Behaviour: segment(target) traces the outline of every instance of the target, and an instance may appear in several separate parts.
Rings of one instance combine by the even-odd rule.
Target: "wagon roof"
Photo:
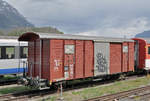
[[[145,43],[150,43],[150,38],[142,38],[147,42]]]
[[[150,38],[144,38],[138,37],[134,39],[140,39],[144,41],[149,44],[150,44]]]
[[[26,33],[25,33],[18,38],[19,41],[29,41],[37,39],[65,39],[80,40],[91,40],[95,41],[108,42],[134,42],[133,40],[124,38],[113,38],[107,37],[93,36],[88,36],[78,35],[64,34],[56,34],[52,33],[54,34],[46,33],[32,32],[28,32]]]

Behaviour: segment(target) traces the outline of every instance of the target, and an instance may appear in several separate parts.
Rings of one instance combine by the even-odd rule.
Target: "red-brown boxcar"
[[[29,46],[28,50],[29,54],[28,61],[28,79],[25,81],[30,80],[32,80],[30,85],[34,85],[39,83],[39,80],[43,82],[44,80],[45,84],[45,85],[54,83],[62,81],[78,79],[90,77],[99,77],[105,75],[115,74],[124,72],[133,71],[134,71],[134,41],[129,39],[117,38],[108,38],[93,36],[86,36],[72,35],[58,34],[54,34],[38,33],[28,32],[19,37],[19,41],[27,41],[29,42]]]
[[[133,38],[134,41],[135,39],[135,62],[136,66],[134,66],[138,68],[136,69],[142,69],[149,70],[150,68],[150,39],[148,38]]]

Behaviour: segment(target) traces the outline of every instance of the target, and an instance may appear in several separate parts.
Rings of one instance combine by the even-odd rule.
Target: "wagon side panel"
[[[122,72],[121,71],[121,64],[122,58],[121,60],[122,56],[121,57],[122,49],[122,45],[119,43],[111,43],[110,46],[110,74],[114,74]]]
[[[29,41],[28,44],[28,73],[27,74],[30,78],[30,76],[34,75],[34,70],[33,72],[34,66],[34,41]]]
[[[129,63],[128,67],[128,71],[134,71],[134,42],[130,42],[129,45],[129,51],[128,56],[129,54],[128,61],[129,59],[128,63],[129,61],[128,65]]]
[[[128,48],[128,43],[126,42],[125,41],[122,45],[122,53],[121,51],[122,55],[122,72],[127,72],[128,70],[128,53],[129,51],[128,50],[129,46]]]
[[[50,46],[50,40],[46,39],[48,40],[43,40],[42,43],[42,58],[41,56],[42,60],[42,78],[50,80],[50,63],[49,58],[50,60],[49,56],[50,58],[50,50],[49,52]]]
[[[75,53],[76,49],[74,48],[76,48],[75,44],[75,40],[65,40],[64,43],[64,77],[66,80],[70,80],[75,78],[76,74],[75,76],[75,64],[76,58]]]
[[[62,79],[63,79],[63,40],[50,40],[50,80],[53,81],[58,81]]]
[[[94,76],[94,45],[93,41],[85,41],[85,56],[84,60],[85,58],[84,63],[85,63],[84,66],[84,76],[86,77],[90,77]]]
[[[34,56],[35,60],[34,58],[35,62],[34,60],[34,68],[35,66],[34,70],[34,74],[35,72],[34,77],[39,76],[39,72],[40,64],[40,39],[37,39],[35,42],[35,51],[34,49],[35,53],[35,58]]]
[[[146,54],[146,45],[144,41],[139,41],[139,67],[140,69],[144,69],[145,68],[145,64]]]
[[[84,73],[83,71],[84,67],[83,63],[84,65],[84,41],[81,41],[77,40],[76,43],[76,49],[75,47],[76,51],[75,49],[76,53],[75,52],[76,56],[74,57],[76,57],[75,64],[75,76],[76,80],[78,78],[83,78],[84,76],[83,72]]]
[[[109,61],[110,53],[109,55],[110,51],[109,49],[110,45],[111,44],[104,42],[106,43],[102,42],[94,42],[94,76],[104,75],[109,74]]]
[[[136,68],[140,69],[144,69],[145,67],[146,51],[146,41],[140,38],[133,38],[134,41],[135,39],[135,53],[136,51],[135,56],[135,66],[138,66]]]

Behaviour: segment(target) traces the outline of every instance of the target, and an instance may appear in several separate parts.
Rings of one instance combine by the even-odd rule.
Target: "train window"
[[[20,50],[20,57],[23,58],[27,58],[28,56],[28,48],[26,47],[21,47]]]
[[[150,54],[150,47],[148,47],[148,54]]]
[[[2,59],[2,55],[1,46],[0,49],[0,59]]]
[[[14,47],[6,47],[6,59],[13,59],[14,57],[15,50]]]
[[[6,51],[5,48],[6,47],[0,47],[0,59],[5,59],[6,55],[6,52],[4,51]]]

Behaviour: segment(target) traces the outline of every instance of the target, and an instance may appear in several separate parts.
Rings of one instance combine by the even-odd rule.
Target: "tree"
[[[0,36],[3,36],[4,34],[4,32],[0,30]]]

